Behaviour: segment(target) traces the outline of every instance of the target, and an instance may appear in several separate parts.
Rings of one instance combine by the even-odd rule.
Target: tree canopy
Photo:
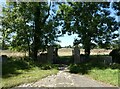
[[[119,35],[114,32],[118,30],[118,24],[115,19],[115,18],[110,16],[110,10],[109,12],[110,3],[106,2],[108,3],[89,2],[70,2],[66,4],[61,4],[60,7],[60,11],[58,13],[58,18],[59,18],[64,21],[59,22],[62,24],[62,25],[64,29],[62,30],[65,32],[67,31],[71,33],[72,32],[77,33],[80,39],[76,39],[74,43],[75,45],[81,43],[82,43],[85,50],[85,54],[89,55],[90,54],[90,50],[93,46],[93,44],[96,44],[103,47],[104,48],[108,48],[110,46],[111,40],[117,38],[118,36]]]
[[[37,54],[39,51],[45,50],[48,45],[54,45],[57,40],[58,42],[58,37],[67,32],[70,35],[75,33],[78,34],[79,39],[75,39],[74,44],[75,45],[79,44],[80,43],[82,44],[84,49],[85,49],[85,54],[88,55],[90,54],[90,49],[91,49],[96,45],[98,45],[104,48],[109,48],[111,41],[112,40],[118,37],[118,34],[114,31],[118,31],[119,26],[119,22],[116,21],[115,18],[110,15],[110,9],[109,11],[110,6],[110,2],[68,2],[64,3],[44,2],[10,2],[6,4],[6,5],[3,9],[3,15],[1,16],[2,20],[2,45],[4,49],[5,43],[9,44],[11,49],[16,49],[19,51],[28,51],[30,56],[32,52],[32,56],[35,61],[37,58]],[[114,2],[112,7],[113,7],[116,12],[116,15],[119,15],[119,4]],[[59,29],[59,26],[61,26],[62,30]],[[58,10],[57,6],[59,6]]]
[[[57,37],[59,36],[57,28],[57,23],[54,18],[55,18],[55,14],[54,16],[55,10],[51,7],[54,7],[50,4],[52,3],[48,4],[47,2],[40,3],[34,2],[25,3],[25,2],[18,3],[14,2],[9,2],[5,8],[3,8],[3,18],[2,22],[3,30],[3,36],[5,31],[7,36],[4,38],[9,38],[11,39],[10,43],[12,48],[14,48],[18,50],[28,50],[33,52],[34,59],[38,58],[37,57],[38,50],[41,49],[43,50],[49,44],[53,44],[55,40],[56,41],[57,41]]]

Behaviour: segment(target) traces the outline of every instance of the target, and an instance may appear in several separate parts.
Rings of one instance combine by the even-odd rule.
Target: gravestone
[[[49,46],[47,50],[47,59],[49,63],[53,63],[54,53],[54,48],[51,46]]]
[[[80,51],[78,46],[75,46],[73,54],[74,55],[73,59],[74,57],[74,63],[80,63]]]

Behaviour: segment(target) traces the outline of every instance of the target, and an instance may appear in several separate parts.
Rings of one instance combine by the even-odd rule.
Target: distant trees
[[[72,48],[72,46],[70,45],[66,46],[63,48]]]
[[[111,17],[110,15],[110,11],[108,10],[109,6],[110,3],[102,3],[95,2],[97,3],[89,2],[69,2],[66,4],[62,4],[60,5],[60,9],[58,13],[58,18],[59,18],[63,21],[59,22],[61,23],[63,28],[63,32],[69,31],[67,32],[71,33],[75,33],[80,34],[77,36],[81,39],[76,39],[74,43],[74,44],[78,44],[80,43],[82,44],[84,49],[85,49],[85,54],[88,55],[90,54],[90,50],[93,46],[94,45],[92,44],[101,46],[103,48],[108,48],[110,46],[111,42],[111,40],[117,38],[119,34],[113,33],[118,30],[118,25],[115,19],[116,18]]]

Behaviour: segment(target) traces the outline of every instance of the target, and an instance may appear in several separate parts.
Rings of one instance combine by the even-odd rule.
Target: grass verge
[[[69,67],[71,73],[76,73],[84,75],[91,77],[96,80],[109,84],[113,85],[114,86],[118,86],[119,78],[118,80],[119,76],[118,76],[120,69],[120,64],[118,64],[106,65],[102,63],[98,63],[98,61],[93,60],[95,61],[90,61],[85,63],[77,64],[71,64]]]
[[[14,58],[9,58],[7,62],[2,65],[2,87],[3,89],[14,87],[21,84],[25,83],[34,82],[49,75],[56,74],[58,72],[57,67],[57,65],[46,64],[42,65],[44,64],[39,64],[31,61],[25,60],[21,60]]]
[[[114,86],[118,86],[118,69],[114,69],[114,70],[109,68],[109,69],[102,70],[100,69],[101,70],[96,69],[92,69],[89,73],[88,75],[93,78],[93,79],[98,80],[105,83],[110,84]]]

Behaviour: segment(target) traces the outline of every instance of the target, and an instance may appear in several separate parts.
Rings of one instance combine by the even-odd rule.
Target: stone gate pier
[[[57,52],[58,49],[53,47],[54,46],[49,46],[47,49],[47,53],[41,53],[38,58],[38,61],[41,63],[55,63],[57,59],[57,55],[58,57]]]
[[[78,46],[75,46],[74,50],[72,50],[72,54],[73,58],[75,64],[78,63],[82,62],[80,60],[80,50]]]

